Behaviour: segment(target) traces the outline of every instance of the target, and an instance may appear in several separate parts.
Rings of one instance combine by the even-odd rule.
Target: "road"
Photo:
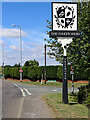
[[[5,118],[51,118],[55,117],[53,115],[53,111],[49,108],[48,107],[42,99],[42,95],[44,95],[48,93],[61,93],[62,91],[62,89],[57,87],[53,87],[39,86],[24,84],[15,82],[7,81],[3,80],[5,81],[2,81],[2,117]],[[71,91],[70,89],[69,91]]]

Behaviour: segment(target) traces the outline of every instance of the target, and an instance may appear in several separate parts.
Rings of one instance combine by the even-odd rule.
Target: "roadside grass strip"
[[[58,93],[49,93],[51,94],[44,95],[42,98],[53,111],[54,113],[54,117],[57,118],[74,118],[74,119],[78,118],[76,119],[80,118],[80,120],[83,119],[88,119],[88,108],[83,104],[79,104],[77,101],[77,94],[76,92],[73,96],[73,94],[69,94],[68,96],[68,100],[69,100],[68,104],[63,104],[62,101],[62,94]]]
[[[21,85],[22,84],[34,85],[42,86],[46,86],[55,87],[53,86],[58,87],[62,87],[62,83],[61,82],[57,82],[53,83],[47,82],[47,84],[44,84],[44,83],[41,85],[41,82],[32,82],[26,81],[22,81]],[[74,87],[77,88],[81,86],[85,86],[89,83],[74,83]],[[68,83],[68,87],[72,87],[72,83]],[[21,81],[17,81],[15,82],[19,82]],[[14,81],[15,81],[15,80],[14,79]]]
[[[24,89],[27,93],[28,95],[32,95],[31,94],[25,87]]]
[[[23,97],[25,97],[26,96],[24,90],[16,84],[13,85],[19,88],[21,92]]]

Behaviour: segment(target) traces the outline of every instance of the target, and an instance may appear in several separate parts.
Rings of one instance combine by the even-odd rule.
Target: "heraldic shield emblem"
[[[77,21],[76,20],[77,16],[75,14],[76,9],[75,6],[66,4],[64,5],[60,4],[62,5],[57,6],[59,5],[55,5],[54,7],[53,18],[54,16],[53,20],[54,24],[54,29],[56,26],[57,30],[61,29],[59,30],[67,30],[70,29],[68,30],[76,29],[75,30],[78,28],[75,29],[75,24],[76,24]]]

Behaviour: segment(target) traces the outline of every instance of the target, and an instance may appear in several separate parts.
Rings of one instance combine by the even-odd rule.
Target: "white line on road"
[[[15,84],[13,85],[19,88],[21,92],[23,97],[25,97],[25,93],[22,88],[17,85],[18,84]]]
[[[27,93],[28,95],[32,95],[31,94],[25,87],[24,89]]]
[[[55,92],[59,90],[53,90]]]

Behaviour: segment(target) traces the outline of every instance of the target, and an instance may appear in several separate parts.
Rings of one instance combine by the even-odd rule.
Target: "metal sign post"
[[[63,103],[66,103],[64,104],[68,103],[68,93],[67,78],[67,54],[66,50],[67,52],[67,47],[69,46],[66,46],[72,42],[72,38],[74,37],[78,37],[80,36],[80,32],[76,31],[78,30],[78,23],[77,25],[78,21],[77,8],[77,3],[68,3],[53,2],[52,5],[52,31],[49,32],[49,37],[54,38],[58,38],[58,43],[59,41],[60,45],[61,43],[64,51],[63,60],[63,86],[62,97]]]
[[[70,73],[72,76],[72,94],[74,94],[74,70],[73,65],[69,68],[71,69]]]
[[[41,86],[43,83],[43,73],[44,71],[42,67],[42,75],[41,82]]]
[[[67,56],[64,55],[63,58],[63,91],[62,95],[63,93],[62,99],[64,103],[68,103],[68,91],[67,78]],[[66,48],[65,47],[65,49],[66,49]],[[65,54],[65,53],[64,52],[64,54]]]
[[[62,99],[63,103],[67,104],[68,102],[68,84],[67,79],[68,81],[67,74],[67,48],[68,48],[67,44],[70,44],[72,42],[72,38],[70,38],[62,37],[64,38],[60,37],[58,39],[59,44],[60,43],[61,43],[64,51],[63,58],[63,84],[62,95]]]
[[[74,74],[72,74],[72,92],[74,95]]]

